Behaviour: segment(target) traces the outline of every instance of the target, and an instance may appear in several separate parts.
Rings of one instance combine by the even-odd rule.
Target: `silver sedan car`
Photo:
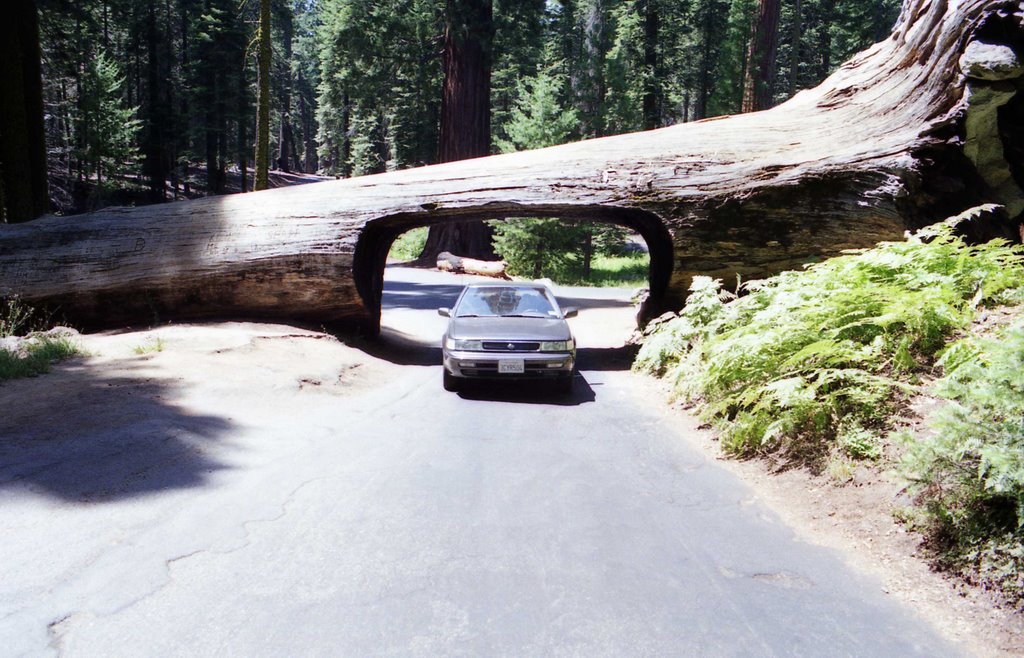
[[[450,319],[442,343],[444,388],[449,391],[456,390],[461,382],[468,379],[521,379],[548,380],[556,383],[561,392],[572,391],[576,354],[575,340],[565,319],[577,315],[577,308],[561,308],[551,292],[545,285],[530,283],[471,283],[461,293],[454,307],[437,309],[439,314]]]

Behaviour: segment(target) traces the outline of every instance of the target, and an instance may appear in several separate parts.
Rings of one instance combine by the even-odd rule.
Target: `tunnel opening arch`
[[[394,241],[402,234],[413,229],[448,222],[521,218],[556,218],[562,220],[578,220],[619,225],[637,232],[647,244],[650,260],[648,276],[649,297],[641,310],[643,315],[650,317],[662,311],[674,267],[674,250],[672,237],[663,220],[655,213],[643,209],[601,205],[553,205],[490,204],[482,207],[454,208],[425,208],[421,211],[397,213],[373,219],[365,224],[356,242],[353,258],[352,275],[356,289],[368,313],[367,332],[374,334],[380,333],[381,304],[384,287],[384,274],[388,253]]]

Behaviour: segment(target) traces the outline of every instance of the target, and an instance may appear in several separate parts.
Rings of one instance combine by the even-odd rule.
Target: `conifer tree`
[[[270,73],[272,53],[271,38],[271,13],[270,0],[260,0],[259,26],[256,38],[258,51],[257,60],[258,64],[257,93],[257,128],[254,164],[255,170],[254,191],[267,189],[268,185],[270,121]]]

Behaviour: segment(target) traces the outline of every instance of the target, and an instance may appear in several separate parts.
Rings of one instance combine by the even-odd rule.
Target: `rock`
[[[1024,63],[1010,47],[999,44],[990,44],[979,41],[973,41],[968,45],[959,61],[960,69],[967,77],[982,80],[993,81],[1013,79],[1024,75]]]
[[[64,326],[56,326],[44,332],[38,332],[42,335],[55,338],[62,337],[75,337],[81,335],[75,328]]]
[[[1024,194],[1014,180],[1010,166],[1005,157],[1004,146],[999,130],[998,117],[999,108],[1006,104],[1017,92],[1015,85],[1006,82],[988,83],[972,83],[967,84],[964,97],[967,107],[965,126],[966,138],[963,149],[964,153],[990,188],[994,200],[1006,206],[1010,216],[1015,217],[1024,210]]]
[[[15,336],[9,336],[0,338],[0,350],[2,350],[17,354],[20,350],[21,343],[21,339]]]

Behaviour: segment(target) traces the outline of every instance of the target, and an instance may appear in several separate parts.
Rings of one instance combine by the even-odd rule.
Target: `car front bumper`
[[[575,354],[568,352],[523,353],[519,352],[483,352],[451,351],[443,349],[443,367],[455,377],[470,378],[517,379],[539,379],[563,377],[572,373],[575,365]],[[498,360],[514,360],[522,359],[524,367],[524,373],[498,373]]]

